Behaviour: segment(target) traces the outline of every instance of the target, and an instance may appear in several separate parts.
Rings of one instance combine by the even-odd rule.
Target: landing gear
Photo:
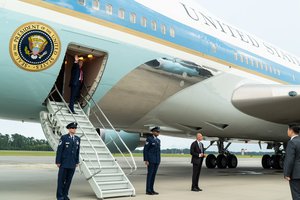
[[[276,169],[283,169],[283,165],[284,161],[285,151],[286,143],[283,144],[283,149],[279,148],[282,146],[282,143],[268,143],[268,147],[266,148],[270,149],[274,148],[275,152],[275,154],[271,156],[269,155],[264,155],[262,158],[262,167],[265,169],[271,169],[269,168]]]
[[[227,150],[228,148],[231,144],[231,142],[228,143],[226,147],[224,147],[224,140],[222,140],[220,139],[217,143],[219,155],[216,157],[215,155],[211,154],[208,155],[206,159],[206,164],[207,168],[215,168],[216,166],[220,169],[231,168],[236,168],[238,163],[237,157],[233,154],[232,154]],[[215,141],[212,141],[210,145],[211,146]]]
[[[215,155],[211,154],[209,154],[206,158],[206,164],[207,168],[215,168],[217,164],[217,159]]]

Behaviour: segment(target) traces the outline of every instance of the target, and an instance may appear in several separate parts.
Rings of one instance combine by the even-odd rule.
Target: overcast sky
[[[299,24],[300,14],[300,0],[231,0],[195,0],[199,4],[209,12],[225,21],[262,39],[282,49],[292,53],[300,57],[300,28]],[[31,136],[41,139],[45,138],[41,128],[40,124],[34,123],[9,121],[5,120],[0,120],[0,133],[7,134],[19,133],[28,137]],[[193,140],[189,139],[171,138],[169,137],[160,136],[162,141],[162,148],[189,148],[190,144]],[[234,144],[230,149],[234,151],[238,151],[244,147],[250,151],[254,150],[259,151],[258,145],[246,144]]]

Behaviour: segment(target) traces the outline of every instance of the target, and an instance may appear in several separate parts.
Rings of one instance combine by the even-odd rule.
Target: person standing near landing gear
[[[205,157],[204,152],[204,147],[201,141],[203,140],[203,137],[201,133],[197,133],[196,140],[191,145],[190,149],[190,153],[192,156],[191,162],[193,165],[192,184],[191,191],[198,192],[203,190],[201,189],[200,189],[198,184],[201,170],[204,157]]]
[[[148,137],[146,140],[145,147],[144,145],[143,153],[145,164],[147,167],[147,171],[146,190],[146,194],[149,195],[158,195],[159,193],[155,191],[154,190],[154,184],[157,171],[161,160],[160,149],[160,139],[157,138],[160,132],[160,127],[155,127],[151,129],[151,131],[153,135]]]

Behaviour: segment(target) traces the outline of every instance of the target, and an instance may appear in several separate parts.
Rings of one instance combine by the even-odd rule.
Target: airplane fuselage
[[[54,1],[50,0],[40,1],[8,1],[0,0],[1,33],[0,64],[2,70],[0,87],[1,93],[0,104],[1,118],[39,122],[38,113],[46,108],[43,104],[57,80],[70,45],[83,47],[101,52],[107,55],[107,60],[98,86],[93,96],[115,126],[119,129],[137,132],[146,132],[149,126],[160,125],[163,133],[180,137],[188,137],[197,131],[201,131],[208,137],[235,138],[244,140],[281,141],[287,140],[285,125],[265,121],[242,113],[233,106],[231,101],[234,90],[245,84],[300,84],[299,71],[300,59],[224,22],[207,14],[198,7],[181,2],[139,0],[130,2],[121,0],[101,1],[99,5],[92,1]],[[44,42],[45,47],[51,40],[53,44],[49,50],[44,50],[42,44],[36,48],[32,45],[22,45],[24,40]],[[30,34],[34,31],[47,33],[48,40],[44,41]],[[150,66],[149,61],[158,61],[157,67]],[[24,61],[26,55],[31,58]],[[91,118],[96,125],[96,120]]]

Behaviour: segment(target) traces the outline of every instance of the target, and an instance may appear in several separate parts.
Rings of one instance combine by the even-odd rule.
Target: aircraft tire
[[[216,167],[217,163],[216,161],[217,159],[215,155],[211,154],[210,154],[206,157],[205,164],[206,162],[206,167],[211,169]]]
[[[219,154],[217,157],[217,165],[219,169],[223,169],[227,167],[227,161],[228,163],[227,158],[224,154]]]
[[[267,154],[263,156],[262,159],[262,167],[265,169],[270,169],[272,165],[271,159],[270,155],[267,155]]]
[[[273,155],[271,156],[272,164],[272,168],[275,169],[282,169],[283,167],[283,163],[282,156],[280,155]]]
[[[230,154],[230,156],[229,154],[227,158],[228,164],[228,168],[236,168],[238,164],[238,160],[236,156],[232,154]]]

